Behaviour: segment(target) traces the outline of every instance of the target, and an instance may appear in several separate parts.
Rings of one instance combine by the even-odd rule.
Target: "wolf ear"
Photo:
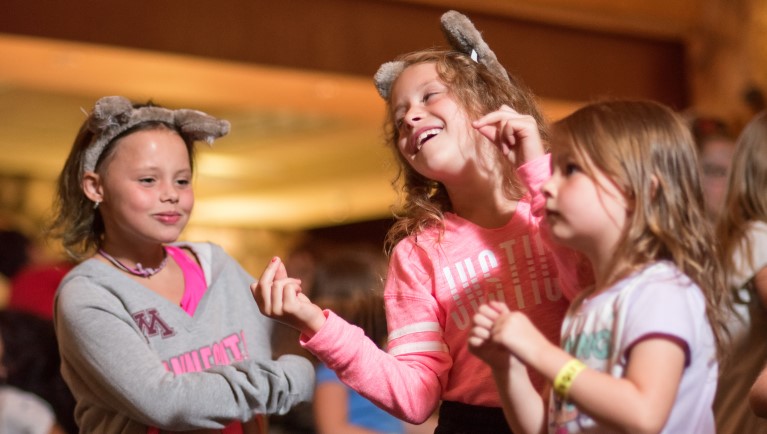
[[[404,63],[401,61],[391,61],[380,66],[374,77],[375,86],[379,94],[384,100],[388,100],[391,90],[392,83],[400,74],[404,68]]]
[[[100,134],[109,128],[123,123],[129,118],[133,108],[131,101],[121,96],[108,96],[100,99],[96,102],[89,120],[89,129],[96,134]]]
[[[230,123],[225,120],[220,120],[212,117],[200,111],[188,109],[179,109],[174,112],[174,118],[176,126],[180,129],[183,135],[187,136],[194,141],[203,141],[210,145],[216,139],[226,135],[230,129]]]
[[[456,11],[452,10],[443,14],[441,18],[441,26],[443,33],[453,49],[468,55],[480,63],[486,66],[490,71],[498,76],[509,80],[508,74],[504,67],[500,64],[495,54],[483,39],[480,33],[466,16]]]
[[[476,61],[484,65],[494,74],[508,81],[509,77],[507,72],[497,59],[496,55],[483,40],[480,33],[466,16],[454,10],[450,10],[441,16],[441,29],[452,49],[470,56]],[[392,84],[405,67],[402,61],[392,61],[382,64],[374,76],[375,87],[382,98],[388,101]]]
[[[127,98],[119,96],[107,96],[98,100],[89,116],[88,126],[94,137],[85,151],[82,164],[81,173],[93,172],[100,157],[109,143],[121,134],[137,125],[146,122],[159,122],[167,124],[177,129],[184,139],[194,141],[203,140],[210,144],[217,138],[224,136],[229,132],[230,126],[228,121],[220,120],[200,111],[185,109],[171,110],[163,107],[150,104],[134,107],[132,102]]]

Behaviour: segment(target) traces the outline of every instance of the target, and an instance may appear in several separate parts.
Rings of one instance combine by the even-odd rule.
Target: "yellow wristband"
[[[553,386],[556,394],[563,398],[566,398],[574,380],[586,367],[584,363],[574,357],[564,365],[556,375]]]

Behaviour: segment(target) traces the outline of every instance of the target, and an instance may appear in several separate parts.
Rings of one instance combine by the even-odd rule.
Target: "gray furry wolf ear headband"
[[[494,74],[508,81],[509,77],[507,71],[499,62],[495,54],[484,41],[480,33],[466,16],[456,11],[451,10],[441,16],[441,28],[447,40],[453,49],[469,56],[476,61],[484,65]],[[377,91],[383,99],[388,100],[390,95],[392,85],[404,68],[404,61],[392,61],[383,64],[375,74],[374,80]]]
[[[126,98],[119,96],[107,96],[98,100],[89,116],[87,123],[88,128],[95,136],[85,152],[81,173],[94,171],[99,158],[109,143],[122,133],[143,122],[162,122],[175,127],[184,138],[193,141],[204,141],[211,145],[214,140],[228,134],[230,127],[229,121],[220,120],[200,111],[188,109],[179,109],[175,110],[154,106],[149,106],[134,108],[132,102]]]

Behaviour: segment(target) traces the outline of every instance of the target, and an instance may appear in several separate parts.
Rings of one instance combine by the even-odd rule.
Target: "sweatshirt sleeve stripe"
[[[394,356],[411,353],[432,352],[441,352],[448,353],[448,347],[443,342],[433,341],[431,342],[417,342],[400,345],[390,349],[388,353]]]
[[[442,330],[438,322],[420,322],[405,326],[391,332],[388,338],[390,342],[394,340],[410,334],[425,332],[436,332],[442,334]]]

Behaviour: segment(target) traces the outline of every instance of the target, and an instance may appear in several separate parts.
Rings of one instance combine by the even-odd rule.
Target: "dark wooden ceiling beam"
[[[444,7],[420,3],[365,0],[290,0],[267,2],[250,0],[162,2],[143,0],[123,2],[5,0],[0,18],[0,32],[178,53],[292,68],[371,76],[381,63],[407,51],[444,44],[437,22]],[[472,12],[470,16],[505,66],[524,80],[542,97],[578,101],[607,96],[657,99],[678,108],[688,105],[684,44],[679,40],[553,25],[486,12]]]

